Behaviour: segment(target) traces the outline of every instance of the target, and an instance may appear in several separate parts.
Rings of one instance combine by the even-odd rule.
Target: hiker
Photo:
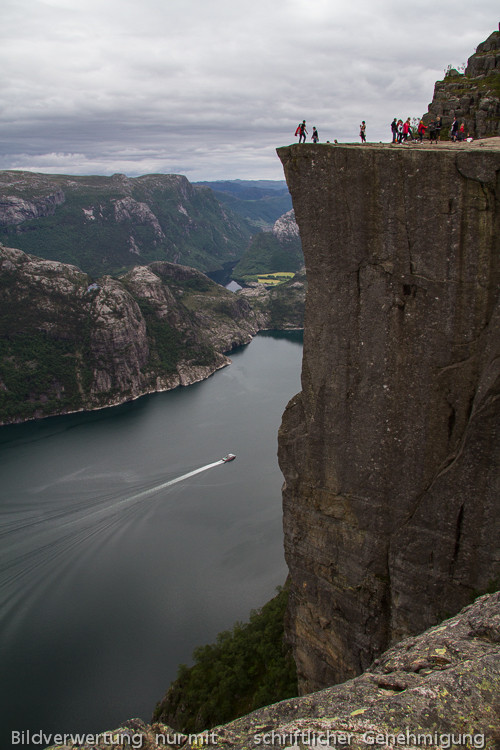
[[[409,116],[403,125],[403,139],[405,142],[409,139],[408,138],[412,139],[413,137],[411,131],[410,118]]]
[[[455,116],[452,122],[451,128],[450,135],[452,141],[456,141],[457,139],[459,124],[457,119],[456,116]]]
[[[397,141],[398,131],[397,119],[395,117],[392,122],[390,128],[391,126],[392,138],[392,143],[394,143]]]
[[[429,139],[431,144],[434,141],[437,145],[437,141],[436,120],[432,119],[429,124]]]
[[[440,140],[440,134],[442,126],[442,123],[441,116],[437,115],[435,123],[436,136],[437,136],[436,140]]]
[[[427,127],[424,123],[422,119],[421,119],[418,126],[417,131],[420,141],[421,142],[423,142],[423,140]]]
[[[403,137],[403,121],[399,118],[397,125],[398,134],[397,141],[398,143],[402,143]]]
[[[316,143],[319,141],[319,137],[318,132],[315,126],[313,127],[312,136],[312,140],[315,144]]]
[[[308,132],[306,129],[306,122],[304,119],[298,126],[295,132],[295,136],[299,135],[299,143],[301,143],[303,138],[303,140],[304,144],[306,140],[307,131]]]
[[[363,120],[360,126],[360,135],[361,141],[362,143],[366,143],[366,124],[364,120]]]

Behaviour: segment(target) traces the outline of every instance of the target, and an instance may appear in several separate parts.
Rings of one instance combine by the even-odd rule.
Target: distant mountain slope
[[[136,266],[118,279],[107,275],[94,282],[76,266],[39,258],[0,244],[0,424],[118,404],[150,392],[161,391],[202,380],[231,361],[224,355],[235,346],[247,343],[258,330],[273,328],[297,328],[303,325],[305,279],[269,291],[263,287],[236,295],[211,281],[206,275],[189,267],[158,261],[146,266]]]
[[[298,227],[295,221],[295,215],[292,209],[279,218],[274,224],[271,232],[260,232],[254,236],[248,248],[241,259],[235,266],[233,270],[233,278],[244,281],[250,276],[281,271],[297,271],[303,266],[304,261]]]
[[[182,175],[148,175],[131,179],[119,174],[111,177],[46,175],[27,172],[0,171],[0,241],[41,257],[77,265],[85,272],[95,275],[120,272],[135,265],[161,260],[184,264],[205,271],[220,269],[223,264],[240,258],[248,243],[250,232],[247,223],[220,203],[211,190],[195,187]]]
[[[193,183],[197,186],[210,187],[214,192],[218,200],[227,207],[247,220],[251,227],[270,228],[277,219],[292,208],[291,198],[285,181],[260,180],[256,181],[235,180]]]
[[[117,404],[150,392],[165,390],[203,379],[230,361],[222,354],[234,346],[249,342],[262,325],[262,319],[254,313],[249,302],[224,289],[193,268],[158,261],[148,266],[136,266],[118,280],[106,275],[94,283],[77,267],[28,255],[18,249],[0,247],[0,423]]]

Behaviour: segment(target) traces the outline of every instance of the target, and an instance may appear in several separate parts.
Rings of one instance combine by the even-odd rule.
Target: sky
[[[392,117],[422,116],[432,98],[435,80],[441,80],[448,65],[461,66],[473,54],[477,45],[500,27],[499,0],[420,0],[406,3],[399,0],[81,0],[1,0],[0,13],[0,168],[80,175],[173,173],[186,175],[190,181],[226,179],[284,179],[275,148],[293,143],[297,122],[306,119],[310,137],[314,124],[322,141],[358,142],[360,120],[367,121],[367,141],[389,141]]]

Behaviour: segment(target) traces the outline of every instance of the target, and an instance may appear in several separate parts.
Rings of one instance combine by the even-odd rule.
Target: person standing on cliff
[[[435,123],[436,137],[436,143],[438,139],[439,141],[440,139],[440,134],[442,126],[442,122],[441,117],[440,115],[437,115]]]
[[[419,123],[417,131],[420,141],[421,142],[422,142],[427,128],[424,123],[422,119],[421,119]],[[430,132],[432,132],[431,129]]]
[[[457,119],[455,115],[451,127],[450,136],[452,141],[456,141],[458,133],[459,124]]]
[[[392,139],[392,143],[394,143],[397,141],[398,129],[397,120],[395,116],[391,124]]]
[[[316,143],[319,141],[319,135],[317,130],[315,126],[313,127],[312,136],[312,140],[315,144]]]
[[[407,140],[412,138],[411,131],[411,125],[410,118],[409,116],[405,122],[404,121],[403,128],[403,141],[407,142]]]
[[[402,143],[403,137],[403,121],[399,118],[397,125],[397,129],[398,133],[397,140],[398,143]]]
[[[366,143],[366,124],[364,120],[363,120],[360,126],[360,135],[361,141],[362,143]]]
[[[429,124],[429,137],[430,143],[431,143],[435,142],[437,145],[437,139],[436,120],[432,119]]]
[[[299,143],[301,143],[303,138],[303,140],[304,144],[306,140],[307,131],[308,132],[306,129],[306,122],[304,119],[298,126],[295,132],[295,135],[299,135]]]

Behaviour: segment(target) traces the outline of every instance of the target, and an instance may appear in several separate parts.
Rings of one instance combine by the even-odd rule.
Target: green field
[[[266,274],[261,274],[256,277],[256,280],[260,283],[267,285],[276,285],[293,278],[295,272],[276,272],[272,273]]]

